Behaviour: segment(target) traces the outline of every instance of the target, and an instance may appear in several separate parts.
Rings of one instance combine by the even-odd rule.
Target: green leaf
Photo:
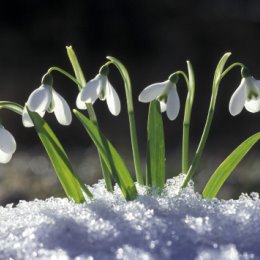
[[[104,136],[99,130],[96,125],[91,122],[90,120],[77,110],[73,110],[76,116],[82,124],[97,148],[110,173],[120,188],[126,200],[131,200],[135,199],[137,195],[137,191],[135,185],[131,176],[124,162],[116,150],[113,146]]]
[[[86,85],[86,81],[80,65],[78,61],[77,57],[72,47],[73,46],[68,46],[67,48],[66,46],[68,56],[73,68],[75,75],[77,79],[83,87]]]
[[[153,187],[157,187],[162,189],[164,187],[165,179],[165,150],[164,133],[163,122],[159,102],[156,100],[150,103],[147,130],[148,134],[147,147],[147,154],[146,177],[146,184]]]
[[[253,135],[247,139],[234,150],[222,163],[215,171],[206,185],[202,193],[204,198],[208,198],[210,199],[216,196],[218,192],[229,176],[238,164],[244,157],[248,152],[260,138],[260,132]]]
[[[12,111],[20,115],[22,115],[23,111],[23,107],[20,105],[14,102],[8,101],[0,101],[0,109],[7,109]]]
[[[231,54],[232,53],[228,52],[224,54],[220,60],[216,68],[214,78],[214,85],[218,85],[219,81],[221,80],[221,76],[224,69],[224,67],[227,61]]]
[[[49,157],[57,175],[67,196],[75,201],[75,203],[81,203],[85,201],[87,196],[91,198],[94,196],[91,193],[87,188],[76,175],[73,169],[68,157],[61,144],[49,126],[37,113],[29,111],[29,109],[27,109],[30,116],[34,124],[37,133]]]

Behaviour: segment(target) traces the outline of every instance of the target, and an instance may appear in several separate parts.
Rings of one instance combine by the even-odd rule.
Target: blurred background
[[[186,70],[186,59],[192,62],[196,75],[196,92],[191,127],[192,158],[204,126],[211,92],[211,85],[216,64],[222,55],[229,50],[233,53],[228,63],[239,61],[247,65],[254,76],[260,80],[260,2],[255,0],[221,0],[217,1],[203,0],[194,1],[178,0],[144,1],[145,0],[75,1],[24,0],[1,3],[0,16],[0,74],[1,100],[9,100],[24,104],[32,91],[39,86],[42,75],[52,66],[58,66],[72,73],[65,46],[72,45],[77,54],[87,79],[93,78],[106,60],[106,55],[114,56],[120,59],[128,69],[132,81],[139,140],[143,164],[145,168],[146,128],[148,104],[137,103],[137,97],[143,88],[152,83],[166,80],[170,74],[177,70]],[[28,200],[53,196],[64,196],[55,174],[33,128],[25,129],[22,125],[20,117],[9,111],[1,111],[1,118],[5,127],[15,136],[18,147],[11,162],[6,165],[0,165],[0,204],[15,203],[21,199]],[[199,170],[200,174],[196,178],[196,190],[200,191],[214,170],[233,149],[249,136],[259,131],[260,113],[254,115],[244,111],[238,116],[233,117],[229,114],[228,107],[229,99],[241,80],[240,71],[237,67],[225,77],[221,84],[213,124]],[[93,184],[101,177],[97,154],[87,135],[74,117],[72,126],[66,127],[59,126],[51,113],[46,119],[57,134],[72,160],[75,167],[86,183]],[[122,111],[119,117],[113,117],[108,111],[105,102],[96,102],[95,107],[101,127],[106,135],[123,155],[128,165],[133,170],[123,83],[117,71],[111,68],[109,78],[121,97]],[[260,191],[260,172],[259,145],[256,145],[233,173],[228,182],[222,189],[219,197],[224,198],[238,197],[240,192]],[[177,119],[171,123],[164,115],[167,153],[167,173],[170,178],[180,172],[182,122],[186,90],[184,83],[181,79],[177,87],[181,100],[181,111]],[[56,73],[54,77],[54,88],[62,94],[74,109],[77,92],[77,87],[67,79]]]

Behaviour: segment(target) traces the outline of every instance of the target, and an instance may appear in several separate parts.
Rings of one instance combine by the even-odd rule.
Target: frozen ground
[[[48,260],[111,260],[115,259],[132,260],[187,260],[191,259],[200,260],[217,260],[260,259],[260,202],[258,194],[242,195],[239,200],[222,201],[215,199],[210,201],[201,199],[200,195],[193,192],[192,186],[178,193],[181,177],[168,180],[163,196],[147,195],[147,190],[139,188],[141,194],[135,202],[125,202],[117,189],[114,197],[105,191],[103,181],[93,187],[95,201],[80,205],[76,205],[66,199],[51,198],[45,201],[37,200],[30,202],[21,201],[15,208],[10,205],[0,208],[0,260],[31,260],[35,259]]]

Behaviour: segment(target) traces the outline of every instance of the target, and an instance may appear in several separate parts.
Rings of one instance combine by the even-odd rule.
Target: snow
[[[242,194],[238,200],[203,200],[199,194],[194,192],[192,183],[184,190],[179,190],[183,175],[168,180],[165,191],[159,196],[153,191],[143,187],[137,187],[140,195],[135,201],[125,202],[117,187],[114,195],[106,192],[104,182],[101,181],[92,188],[95,198],[93,202],[89,201],[83,204],[75,204],[67,199],[51,198],[46,200],[22,201],[16,206],[10,205],[0,208],[0,259],[7,260],[30,260],[34,259],[45,260],[114,260],[166,260],[170,259],[183,260],[193,259],[198,260],[239,260],[260,259],[260,201],[257,192],[250,195]]]

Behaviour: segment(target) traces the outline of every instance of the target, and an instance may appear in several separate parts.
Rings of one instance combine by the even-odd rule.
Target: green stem
[[[64,70],[58,67],[54,66],[54,67],[49,68],[47,72],[47,73],[51,73],[53,71],[57,71],[64,75],[70,79],[78,86],[79,90],[81,90],[82,89],[84,85],[83,85],[74,77],[70,74]]]
[[[235,63],[230,66],[223,72],[223,68],[230,54],[228,53],[223,56],[218,65],[215,74],[213,82],[211,99],[210,102],[209,108],[206,121],[200,141],[193,160],[186,177],[182,185],[182,188],[186,187],[188,183],[196,172],[198,165],[205,147],[206,142],[208,137],[215,109],[217,95],[218,93],[220,83],[223,77],[231,70],[235,67],[238,66],[244,67],[245,66],[241,63]]]
[[[132,90],[130,78],[128,73],[125,67],[120,61],[113,57],[108,56],[107,59],[109,59],[112,64],[117,68],[124,82],[126,97],[127,103],[127,107],[129,120],[130,130],[130,134],[132,147],[133,157],[136,175],[137,182],[142,185],[144,184],[143,176],[142,171],[140,157],[138,142],[137,135],[135,119],[133,101],[132,94]]]
[[[80,65],[78,61],[77,57],[74,51],[70,45],[68,48],[67,46],[67,52],[68,56],[73,68],[75,75],[77,79],[76,80],[73,76],[63,71],[59,71],[62,73],[73,80],[78,86],[79,90],[79,91],[86,85],[86,81]],[[113,187],[109,171],[105,163],[99,153],[99,157],[101,165],[102,173],[105,180],[106,186],[107,191],[112,192],[113,192]],[[93,123],[98,127],[98,121],[92,104],[88,103],[86,103],[87,109],[88,114],[91,121]]]
[[[12,111],[22,116],[23,112],[23,107],[17,103],[9,101],[0,101],[0,109],[7,109]]]
[[[187,98],[186,99],[184,116],[183,125],[183,129],[182,150],[182,173],[187,173],[189,165],[189,144],[190,124],[191,114],[194,97],[195,87],[195,81],[194,72],[191,64],[188,60],[187,63],[188,70],[189,76],[189,80],[187,77],[185,73],[184,72],[180,73],[184,76],[187,86],[188,90]]]
[[[244,64],[239,62],[236,62],[234,63],[227,68],[221,75],[221,80],[229,71],[238,66],[242,68],[246,66]]]

